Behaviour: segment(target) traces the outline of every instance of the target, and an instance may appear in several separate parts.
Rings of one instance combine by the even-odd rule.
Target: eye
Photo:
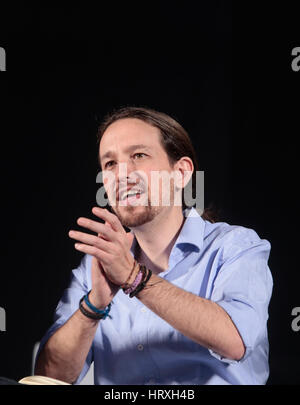
[[[105,168],[111,167],[112,164],[116,162],[113,161],[109,161],[105,164]]]
[[[135,159],[137,156],[138,159],[142,157],[143,156],[141,155],[146,156],[146,154],[141,152],[137,152],[139,153],[135,153],[133,156]]]

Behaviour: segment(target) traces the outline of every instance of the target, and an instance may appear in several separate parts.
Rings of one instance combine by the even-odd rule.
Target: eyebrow
[[[125,150],[126,153],[129,153],[137,149],[141,149],[151,151],[151,149],[149,146],[142,144],[134,144],[136,145],[131,145],[127,148]],[[110,151],[108,151],[101,157],[100,158],[101,162],[102,161],[107,158],[113,157],[114,156],[114,152]]]

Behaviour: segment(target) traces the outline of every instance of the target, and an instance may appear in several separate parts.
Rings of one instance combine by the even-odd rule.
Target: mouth
[[[120,193],[119,203],[120,202],[122,203],[119,205],[125,206],[123,205],[135,204],[142,198],[140,197],[146,193],[143,190],[139,189],[129,189],[131,190],[126,190]]]

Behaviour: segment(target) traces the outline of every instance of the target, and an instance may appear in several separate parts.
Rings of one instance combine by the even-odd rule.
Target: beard
[[[151,205],[151,201],[148,192],[147,204],[138,205],[134,205],[118,206],[120,205],[111,206],[112,210],[116,215],[119,219],[122,225],[126,227],[131,228],[138,227],[150,222],[166,208],[163,204],[163,199],[162,194],[159,199],[158,205]],[[174,185],[172,181],[169,189],[170,195],[167,201],[171,202],[166,206],[172,206],[174,203]]]
[[[121,206],[121,207],[117,205],[113,207],[111,207],[113,211],[119,219],[122,225],[129,228],[132,228],[140,226],[152,221],[162,210],[162,207],[158,206],[152,206],[148,199],[148,205],[144,206]]]

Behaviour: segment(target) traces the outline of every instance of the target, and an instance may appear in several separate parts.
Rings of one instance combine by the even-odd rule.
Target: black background
[[[298,265],[298,159],[300,74],[291,70],[291,50],[300,44],[299,22],[296,9],[287,1],[284,6],[264,6],[254,2],[232,3],[228,1],[203,2],[147,2],[91,6],[41,6],[30,8],[24,4],[10,9],[0,6],[0,45],[7,50],[7,72],[0,74],[1,200],[0,307],[6,308],[7,332],[0,332],[0,375],[15,379],[31,374],[31,356],[34,343],[39,341],[51,323],[55,306],[68,282],[71,270],[78,265],[81,255],[75,251],[67,235],[79,216],[91,216],[90,210],[95,204],[97,164],[96,130],[105,113],[116,107],[127,105],[147,106],[171,114],[188,130],[197,151],[201,170],[205,170],[205,204],[214,203],[221,211],[221,220],[255,229],[260,236],[271,241],[272,249],[269,263],[274,278],[274,289],[270,307],[269,333],[270,341],[270,384],[300,384],[300,333],[291,330],[292,309],[300,305],[300,279]]]

